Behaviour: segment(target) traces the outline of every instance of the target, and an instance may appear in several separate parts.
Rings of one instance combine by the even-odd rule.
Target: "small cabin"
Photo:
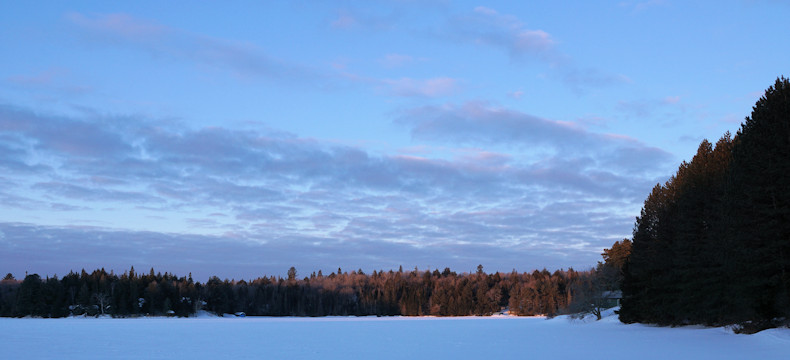
[[[605,307],[608,308],[620,306],[620,302],[622,298],[622,290],[617,290],[613,291],[605,291],[601,294],[604,301]]]

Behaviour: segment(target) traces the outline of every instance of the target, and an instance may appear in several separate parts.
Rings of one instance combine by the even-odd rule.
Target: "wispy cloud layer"
[[[309,79],[314,80],[323,76],[321,73],[310,68],[278,59],[271,56],[258,46],[248,42],[234,41],[198,34],[160,24],[121,13],[115,14],[86,15],[72,12],[66,15],[66,20],[74,26],[85,39],[106,46],[131,47],[147,52],[156,57],[175,58],[230,71],[234,74],[243,78],[251,77],[280,80]]]
[[[275,81],[281,84],[305,83],[311,87],[328,88],[350,83],[379,90],[383,94],[399,97],[443,97],[459,91],[459,80],[451,77],[436,77],[422,78],[404,77],[392,79],[368,77],[350,73],[340,73],[328,69],[305,66],[298,61],[289,61],[272,57],[263,49],[251,43],[207,36],[167,26],[125,14],[107,14],[90,16],[78,13],[68,13],[66,18],[88,42],[104,46],[125,47],[148,53],[155,57],[170,58],[228,71],[241,78],[254,78]],[[411,56],[396,54],[388,54],[380,62],[387,67],[398,67],[416,60]],[[340,18],[333,23],[334,27],[348,28],[356,25],[356,19],[347,13],[342,13]],[[47,79],[17,77],[15,81],[41,81]]]
[[[383,80],[383,84],[385,84],[393,94],[400,96],[415,96],[434,97],[452,94],[458,89],[458,80],[451,78],[442,77],[423,80],[418,80],[410,78],[403,78],[392,80]]]
[[[664,160],[666,154],[629,139],[591,133],[571,125],[472,102],[459,107],[423,107],[407,112],[400,121],[410,127],[415,138],[427,142],[448,140],[476,144],[506,143],[516,147],[546,147],[552,153],[537,160],[473,148],[452,159],[398,155],[375,156],[361,149],[286,134],[235,130],[218,127],[191,129],[173,124],[126,117],[78,118],[51,116],[9,106],[0,106],[0,147],[9,149],[0,165],[7,185],[0,192],[6,210],[16,209],[20,216],[8,220],[23,224],[25,215],[43,211],[59,211],[68,219],[83,221],[102,219],[102,228],[71,229],[6,223],[4,233],[35,231],[48,234],[39,249],[36,241],[24,245],[25,251],[43,253],[35,259],[46,259],[52,251],[49,241],[62,241],[69,252],[87,247],[122,262],[145,258],[148,262],[165,261],[165,250],[157,257],[147,255],[150,239],[138,248],[117,248],[119,238],[168,238],[165,247],[180,248],[195,262],[212,262],[218,245],[247,254],[251,246],[265,263],[331,264],[339,261],[350,266],[394,266],[398,264],[471,267],[495,258],[511,267],[547,266],[549,257],[569,266],[593,262],[599,249],[611,242],[616,226],[628,230],[632,215],[621,213],[622,207],[636,206],[651,183],[649,164]],[[164,229],[172,235],[149,235],[151,228]],[[5,241],[5,255],[21,246]],[[98,235],[108,241],[89,241]]]
[[[394,68],[404,66],[412,63],[417,60],[413,56],[401,54],[391,53],[387,54],[382,58],[379,61],[382,65],[388,68]]]
[[[557,60],[560,54],[556,52],[556,42],[550,34],[540,29],[531,29],[514,16],[502,14],[491,8],[479,6],[470,13],[454,17],[450,21],[448,28],[453,37],[477,44],[499,48],[505,51],[516,60],[524,60],[528,56],[550,61]]]
[[[576,92],[583,93],[588,89],[625,83],[630,80],[625,76],[620,74],[611,74],[599,69],[581,67],[576,64],[574,60],[560,49],[557,40],[548,32],[542,29],[531,28],[516,16],[501,13],[494,9],[482,6],[478,6],[472,11],[450,18],[444,30],[446,36],[461,41],[481,46],[495,48],[505,52],[514,63],[522,63],[536,60],[546,63],[553,74]]]
[[[550,120],[480,102],[468,102],[461,105],[427,106],[404,112],[397,121],[408,126],[413,137],[420,140],[483,146],[502,145],[517,148],[538,151],[546,156],[557,157],[557,160],[567,160],[579,158],[588,158],[593,161],[585,161],[587,167],[620,171],[631,174],[654,170],[655,166],[672,160],[672,156],[663,150],[645,145],[634,139],[619,135],[594,133],[574,123]]]

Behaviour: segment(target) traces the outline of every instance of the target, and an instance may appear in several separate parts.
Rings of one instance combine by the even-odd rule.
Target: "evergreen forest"
[[[757,330],[784,324],[790,315],[790,82],[782,76],[761,97],[734,137],[727,132],[714,144],[704,139],[691,161],[680,164],[676,174],[665,183],[656,185],[647,198],[634,226],[631,255],[624,267],[623,298],[620,319],[627,323],[637,322],[667,325],[702,324],[708,325],[749,324]]]
[[[588,299],[595,290],[596,270],[580,271],[568,270],[500,273],[488,274],[478,265],[478,272],[458,274],[447,268],[443,271],[375,271],[367,275],[361,270],[344,272],[340,269],[328,275],[319,272],[299,279],[295,268],[289,269],[287,278],[263,277],[249,281],[221,280],[214,276],[204,284],[187,277],[157,273],[139,274],[132,268],[120,275],[100,269],[89,273],[83,270],[79,273],[72,272],[60,279],[56,276],[43,279],[37,274],[27,275],[21,282],[9,274],[0,283],[0,316],[64,317],[74,315],[110,315],[116,317],[148,315],[171,316],[189,316],[202,309],[221,315],[240,313],[247,315],[280,316],[391,316],[395,315],[414,316],[430,315],[445,316],[490,315],[509,307],[511,313],[518,315],[557,314],[565,310],[576,300]]]

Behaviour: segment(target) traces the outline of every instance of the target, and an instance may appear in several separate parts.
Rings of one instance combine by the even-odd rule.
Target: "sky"
[[[691,159],[703,138],[714,142],[727,131],[736,132],[756,101],[778,76],[787,76],[790,4],[780,1],[524,1],[379,0],[375,1],[99,2],[3,2],[0,6],[0,209],[0,271],[22,278],[25,272],[52,275],[101,268],[121,273],[132,267],[193,276],[244,279],[284,274],[293,265],[301,276],[316,271],[398,269],[473,271],[481,263],[487,272],[592,268],[610,244],[629,236],[649,190],[670,178],[682,161]]]

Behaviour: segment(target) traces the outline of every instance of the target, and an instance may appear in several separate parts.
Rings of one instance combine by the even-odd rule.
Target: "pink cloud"
[[[154,36],[161,36],[171,31],[170,29],[165,26],[149,22],[143,21],[126,14],[110,14],[88,17],[82,14],[73,12],[66,14],[66,18],[73,23],[86,28],[112,33],[123,36],[127,38],[144,39]]]
[[[458,82],[456,79],[443,77],[422,80],[407,78],[382,80],[382,82],[388,87],[390,92],[396,95],[410,97],[414,96],[431,97],[436,97],[450,95],[458,90]]]
[[[457,18],[454,23],[455,27],[454,31],[456,35],[474,43],[503,48],[509,52],[512,57],[519,58],[526,55],[550,58],[557,56],[551,52],[554,52],[555,42],[550,34],[540,29],[529,29],[515,16],[500,13],[493,9],[481,6],[477,6],[471,14]]]
[[[680,96],[668,96],[664,98],[662,102],[664,104],[676,104],[680,102]]]
[[[499,13],[497,11],[487,7],[481,6],[479,6],[475,8],[474,11],[481,14],[487,15],[491,16],[496,15]]]
[[[80,32],[86,38],[102,45],[123,46],[145,51],[154,55],[185,60],[226,69],[243,78],[258,76],[280,79],[286,78],[290,81],[301,79],[316,80],[324,75],[309,68],[270,57],[260,48],[249,42],[212,37],[162,25],[125,14],[104,14],[89,16],[78,13],[70,13],[65,16]]]
[[[542,30],[521,30],[515,35],[514,46],[517,49],[525,51],[537,51],[541,52],[550,50],[555,44],[555,43],[550,34]]]

